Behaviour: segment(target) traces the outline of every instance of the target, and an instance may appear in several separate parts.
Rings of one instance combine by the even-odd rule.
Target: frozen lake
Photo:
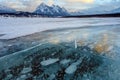
[[[0,76],[3,75],[3,71],[5,73],[6,77],[2,77],[3,80],[6,79],[30,79],[30,77],[34,80],[55,80],[53,79],[68,80],[72,79],[75,80],[119,80],[120,78],[120,23],[120,18],[7,18],[1,17],[0,20],[0,49],[4,50],[0,52],[1,55],[3,51],[7,50],[7,54],[10,54],[0,58],[0,64],[2,64],[0,67],[0,72],[2,68],[3,69],[4,69]],[[12,54],[12,50],[17,53]],[[16,49],[17,46],[17,50],[14,51],[14,47]],[[20,52],[16,52],[20,50],[24,50]],[[15,72],[17,68],[18,72]],[[9,49],[5,49],[8,48],[9,46]],[[20,48],[23,47],[25,48]]]
[[[0,17],[0,39],[10,39],[18,37],[27,35],[32,34],[36,32],[37,32],[53,29],[69,28],[84,27],[100,26],[111,25],[116,25],[120,24],[120,18],[8,18]]]

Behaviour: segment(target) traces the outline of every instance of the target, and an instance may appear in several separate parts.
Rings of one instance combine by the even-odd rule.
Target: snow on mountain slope
[[[111,11],[111,12],[116,13],[120,13],[120,7],[118,8],[117,8]]]
[[[100,5],[92,8],[88,8],[88,9],[78,11],[78,12],[84,14],[82,15],[86,15],[99,14],[108,14],[113,13],[112,9],[113,11],[115,8],[115,7],[110,8],[112,7],[105,5]],[[116,9],[117,12],[119,10],[120,12],[120,9],[118,9],[118,10]],[[81,14],[80,13],[80,15],[81,15]]]
[[[74,11],[76,12],[71,12],[69,13],[73,16],[78,16],[76,15],[80,16],[78,15],[84,15],[84,13],[82,13],[79,11]]]
[[[62,16],[69,15],[69,14],[65,8],[62,8],[57,5],[55,5],[49,6],[43,3],[41,3],[36,9],[34,12],[35,13],[44,15],[53,16]]]
[[[0,13],[11,13],[15,12],[15,10],[11,8],[1,5],[0,6]]]
[[[82,11],[81,12],[81,13],[86,14],[104,14],[109,13],[109,10],[106,8],[94,7],[96,8],[92,8]]]

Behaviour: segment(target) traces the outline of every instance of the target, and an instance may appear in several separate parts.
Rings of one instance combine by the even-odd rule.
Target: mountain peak
[[[60,7],[57,5],[53,4],[52,7]]]
[[[41,3],[36,9],[34,12],[34,13],[41,14],[49,16],[63,16],[68,15],[67,9],[66,11],[65,9],[60,7],[60,6],[52,4],[54,5],[50,6],[49,6],[44,3]]]
[[[114,13],[120,13],[120,7],[117,8],[111,11]]]
[[[41,6],[48,6],[46,4],[42,2],[40,5]]]

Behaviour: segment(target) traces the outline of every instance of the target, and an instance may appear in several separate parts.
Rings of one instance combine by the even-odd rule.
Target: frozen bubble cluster
[[[4,69],[0,71],[0,80],[119,80],[118,74],[116,74],[116,76],[115,78],[111,78],[112,71],[111,66],[115,66],[113,65],[111,65],[114,61],[109,58],[106,57],[108,56],[101,55],[96,51],[92,49],[87,46],[77,46],[77,48],[75,48],[74,44],[65,42],[66,43],[52,44],[48,43],[43,46],[40,47],[43,47],[36,52],[32,54],[25,57],[23,61],[23,62],[18,65],[10,67],[11,68]],[[113,71],[116,73],[118,73],[118,72]]]

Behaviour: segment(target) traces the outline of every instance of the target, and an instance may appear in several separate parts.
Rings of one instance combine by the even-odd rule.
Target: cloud
[[[65,0],[68,2],[72,2],[76,3],[77,2],[88,3],[93,3],[95,1],[93,0]]]
[[[16,2],[12,1],[9,1],[7,0],[1,3],[1,4],[6,6],[9,7],[16,9],[19,9],[21,5],[21,9],[26,7],[18,0],[14,1]]]
[[[63,6],[70,10],[71,11],[81,10],[85,9],[90,8],[93,6],[94,2],[94,0],[64,0],[65,4]]]
[[[54,4],[54,0],[48,0],[47,3],[49,5],[50,5]]]
[[[46,0],[14,0],[8,1],[10,0],[4,0],[6,1],[2,1],[1,4],[5,4],[4,5],[15,9],[19,11],[21,10],[24,11],[32,11],[30,12],[34,11],[37,6],[41,3],[45,1]]]
[[[19,11],[22,11],[20,10],[25,11],[30,11],[31,12],[35,10],[37,6],[38,6],[43,2],[49,5],[55,4],[53,3],[56,1],[52,0],[14,0],[8,1],[10,0],[6,0],[4,1],[0,4],[4,4],[4,5],[15,9]]]
[[[87,3],[93,3],[95,1],[93,0],[81,0],[82,2]]]

